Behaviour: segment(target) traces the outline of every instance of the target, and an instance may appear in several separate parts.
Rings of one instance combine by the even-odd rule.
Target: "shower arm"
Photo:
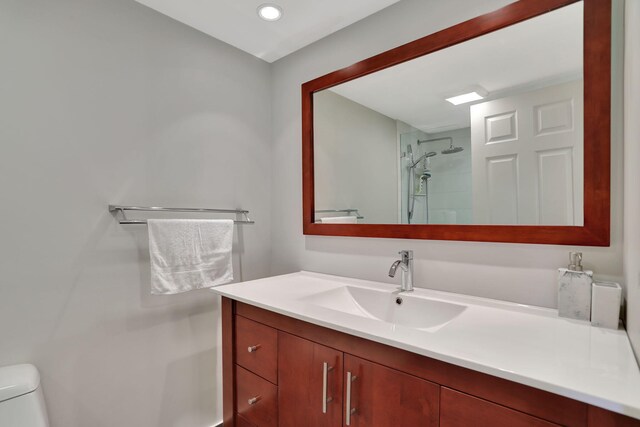
[[[454,144],[453,143],[453,138],[451,137],[442,137],[438,138],[423,140],[419,140],[417,141],[418,145],[425,143],[431,142],[442,141],[446,140],[450,142],[450,145]]]

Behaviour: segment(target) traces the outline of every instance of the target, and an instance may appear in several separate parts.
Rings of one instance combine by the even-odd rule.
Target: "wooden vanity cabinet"
[[[478,427],[640,427],[640,421],[565,397],[378,343],[298,320],[223,297],[222,302],[223,341],[223,427],[291,427],[295,426],[324,427],[401,427],[405,426]],[[326,394],[326,411],[322,410]]]

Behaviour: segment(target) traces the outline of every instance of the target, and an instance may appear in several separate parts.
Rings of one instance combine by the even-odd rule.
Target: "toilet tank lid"
[[[40,380],[38,371],[35,366],[28,364],[22,364],[3,367],[0,367],[0,402],[22,395],[32,392],[38,388]]]

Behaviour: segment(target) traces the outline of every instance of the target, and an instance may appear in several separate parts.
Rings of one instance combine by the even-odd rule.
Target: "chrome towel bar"
[[[354,213],[358,220],[359,219],[364,219],[364,217],[359,214],[358,209],[327,209],[323,210],[315,210],[315,213],[345,213],[349,214]]]
[[[234,220],[234,224],[252,224],[256,223],[248,217],[249,212],[248,210],[234,209],[222,209],[200,208],[179,208],[157,207],[122,206],[118,205],[109,205],[109,212],[116,212],[116,216],[119,212],[122,216],[119,220],[119,224],[147,224],[147,220],[143,219],[127,219],[124,211],[142,211],[165,212],[180,212],[203,213],[232,213],[244,216],[244,220]]]

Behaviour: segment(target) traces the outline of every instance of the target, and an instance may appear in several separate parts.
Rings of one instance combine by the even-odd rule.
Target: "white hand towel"
[[[232,254],[233,230],[233,220],[186,220],[148,219],[149,244],[151,271],[151,294],[172,294],[224,284],[233,280]]]
[[[318,220],[322,223],[339,223],[348,224],[357,223],[357,217],[355,216],[343,216],[339,217],[325,217]]]

